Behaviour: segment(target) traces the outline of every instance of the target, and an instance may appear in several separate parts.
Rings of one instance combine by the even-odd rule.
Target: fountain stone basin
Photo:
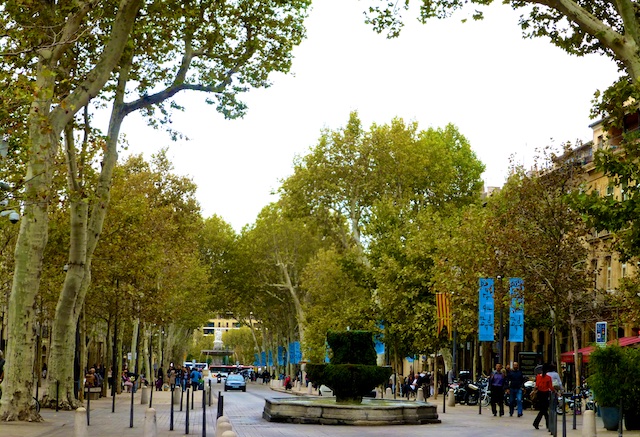
[[[337,404],[334,397],[321,397],[309,396],[265,399],[265,406],[263,412],[263,418],[272,422],[284,422],[306,424],[345,425],[361,425],[365,426],[440,423],[435,405],[423,402],[386,399],[376,399],[364,398],[361,404]]]

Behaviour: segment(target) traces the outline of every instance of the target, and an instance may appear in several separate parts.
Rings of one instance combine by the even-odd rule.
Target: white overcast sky
[[[199,187],[197,195],[205,216],[219,215],[239,231],[243,226],[254,222],[260,210],[275,198],[269,194],[292,172],[293,156],[305,154],[316,143],[322,128],[336,129],[345,125],[351,111],[357,110],[364,125],[388,123],[395,117],[418,122],[421,129],[454,123],[468,139],[474,151],[487,168],[483,177],[487,186],[500,186],[504,182],[511,154],[521,163],[528,165],[535,149],[551,144],[590,139],[590,105],[595,89],[604,89],[618,77],[616,65],[607,58],[595,56],[580,58],[569,55],[542,39],[524,40],[517,24],[518,13],[499,3],[488,10],[484,21],[460,23],[469,13],[462,12],[447,20],[420,24],[411,14],[400,38],[388,40],[365,24],[363,14],[367,3],[354,0],[315,0],[307,22],[308,37],[294,52],[292,74],[273,76],[273,84],[269,89],[254,90],[243,97],[250,107],[244,119],[228,121],[204,103],[202,94],[179,95],[178,100],[187,110],[176,116],[172,127],[186,134],[191,140],[172,143],[167,134],[149,129],[139,117],[129,116],[122,128],[131,144],[130,152],[150,154],[167,145],[177,173],[192,177]]]

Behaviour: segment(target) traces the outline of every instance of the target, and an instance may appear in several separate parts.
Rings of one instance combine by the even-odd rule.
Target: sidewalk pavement
[[[268,422],[261,418],[260,405],[264,405],[263,397],[274,397],[280,389],[276,388],[275,392],[266,387],[251,383],[248,391],[225,401],[225,415],[229,417],[236,433],[241,437],[286,436],[307,437],[350,437],[373,436],[416,437],[426,435],[441,437],[471,437],[480,436],[505,437],[548,436],[549,432],[534,429],[532,425],[536,412],[528,410],[521,419],[515,416],[494,417],[488,408],[483,408],[482,415],[478,414],[478,407],[457,405],[453,407],[447,406],[444,414],[442,397],[429,400],[436,404],[441,424],[370,427],[285,424]],[[141,390],[134,394],[133,428],[130,427],[131,415],[131,394],[125,393],[116,396],[115,412],[112,413],[112,398],[108,397],[90,401],[90,425],[87,432],[89,437],[142,437],[144,433],[144,416],[149,404],[141,405]],[[42,409],[41,414],[44,419],[42,423],[8,422],[0,423],[0,437],[73,437],[76,412]],[[174,430],[170,431],[170,392],[153,391],[152,403],[156,412],[158,437],[174,437],[186,435],[186,399],[183,399],[183,412],[179,404],[174,406]],[[212,394],[212,405],[206,407],[206,435],[202,431],[202,391],[195,392],[195,408],[189,411],[189,435],[213,437],[215,433],[215,422],[217,410],[217,387]],[[573,416],[568,414],[566,437],[578,437],[582,435],[582,415],[576,416],[577,430],[572,430]],[[603,428],[601,420],[597,418],[597,436],[613,437],[619,434],[615,431],[607,431]],[[623,436],[640,436],[640,431],[624,431]],[[558,436],[562,436],[562,416],[558,416]]]
[[[141,389],[133,395],[133,427],[130,427],[131,422],[131,393],[123,393],[116,396],[115,407],[115,412],[112,413],[112,397],[106,397],[90,401],[88,436],[93,437],[132,436],[138,437],[144,434],[145,413],[148,408],[149,403],[141,404]],[[17,422],[0,422],[0,437],[73,437],[76,413],[75,411],[57,411],[43,408],[40,413],[45,421],[39,423]],[[182,411],[180,411],[180,404],[174,406],[174,430],[170,431],[171,407],[170,401],[171,391],[153,391],[152,406],[156,411],[158,437],[174,437],[186,435],[186,421],[187,417],[186,402],[186,392],[183,398]],[[193,395],[195,406],[191,409],[191,399],[189,399],[190,406],[189,415],[189,435],[202,436],[203,422],[202,405],[203,391],[196,391]],[[215,436],[215,423],[217,412],[217,403],[215,390],[212,394],[212,406],[208,407],[208,398],[206,409],[206,436]],[[83,407],[88,408],[86,399]]]

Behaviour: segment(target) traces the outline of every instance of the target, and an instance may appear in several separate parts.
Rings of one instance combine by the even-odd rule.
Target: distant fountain
[[[305,396],[299,397],[266,399],[263,417],[270,421],[301,423],[346,425],[378,425],[440,423],[435,405],[417,401],[366,398],[377,386],[386,382],[391,374],[390,367],[380,367],[376,365],[376,355],[371,332],[363,331],[347,331],[343,332],[330,332],[326,337],[333,354],[330,364],[307,364],[306,369],[309,379],[319,386],[323,384],[334,390],[335,398]]]
[[[345,331],[343,332],[328,332],[327,337],[327,342],[333,353],[330,364],[307,364],[306,369],[309,379],[318,385],[324,384],[332,389],[336,397],[336,402],[343,404],[360,404],[364,396],[368,395],[376,387],[387,381],[392,372],[391,368],[376,366],[376,355],[371,332],[365,331]]]

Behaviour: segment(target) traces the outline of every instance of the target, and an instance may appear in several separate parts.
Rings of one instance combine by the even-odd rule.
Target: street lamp
[[[502,290],[502,279],[503,279],[502,275],[497,275],[496,278],[499,284],[499,307],[500,305],[499,314],[499,334],[498,357],[498,362],[504,365],[503,361],[504,355],[504,341],[503,318],[503,313]]]

